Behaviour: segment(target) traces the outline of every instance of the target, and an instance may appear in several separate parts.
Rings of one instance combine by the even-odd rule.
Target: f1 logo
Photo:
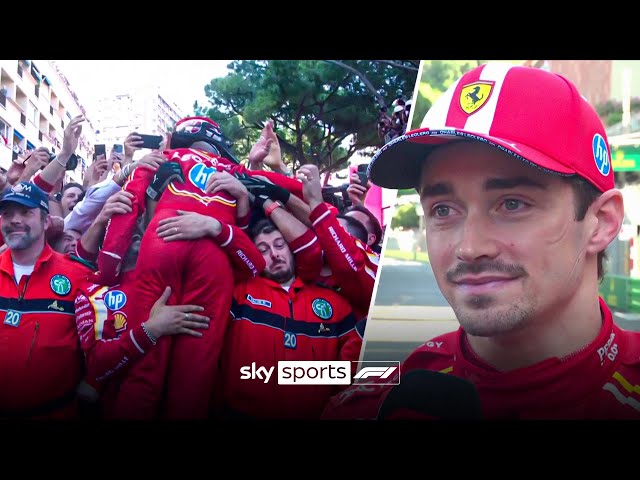
[[[398,367],[364,367],[354,376],[354,380],[364,378],[376,377],[378,378],[385,379],[389,377]]]
[[[400,383],[400,361],[362,361],[353,363],[359,363],[353,370],[357,372],[352,376],[352,385],[396,385]]]

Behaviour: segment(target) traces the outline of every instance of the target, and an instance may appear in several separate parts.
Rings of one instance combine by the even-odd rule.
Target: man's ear
[[[44,222],[44,230],[46,231],[50,229],[51,229],[52,225],[51,215],[49,214],[48,213],[45,217]]]
[[[590,215],[593,221],[593,228],[589,235],[590,235],[586,250],[590,253],[596,254],[601,251],[604,251],[617,236],[621,228],[624,216],[624,206],[622,194],[619,190],[614,189],[603,193],[600,197],[597,198],[589,208],[587,215]]]
[[[375,234],[371,233],[369,233],[367,237],[367,242],[368,246],[373,246],[375,243],[376,238]]]

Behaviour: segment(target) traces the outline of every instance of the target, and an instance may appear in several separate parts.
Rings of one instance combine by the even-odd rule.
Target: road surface
[[[388,360],[402,361],[413,350],[429,339],[458,328],[454,313],[440,292],[429,264],[389,259],[385,259],[381,268],[378,288],[365,335],[364,353],[363,360]],[[614,319],[618,325],[627,330],[640,331],[640,317],[631,315],[615,314]]]

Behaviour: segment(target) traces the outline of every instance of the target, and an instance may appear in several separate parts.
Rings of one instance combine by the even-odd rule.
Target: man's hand
[[[112,171],[115,163],[120,163],[121,167],[122,166],[123,160],[123,155],[120,153],[116,152],[112,149],[109,156],[107,169],[108,171]]]
[[[49,228],[47,228],[46,232],[47,238],[51,239],[56,237],[63,233],[64,229],[64,219],[60,216],[50,215],[50,224]]]
[[[262,162],[275,172],[285,174],[289,170],[282,159],[281,149],[278,138],[273,128],[273,121],[270,119],[266,127],[265,126],[267,137],[268,153]]]
[[[167,218],[160,221],[155,233],[166,242],[178,240],[192,240],[202,238],[206,236],[216,236],[221,233],[222,227],[220,223],[217,219],[193,212],[178,210],[178,216]]]
[[[201,312],[205,309],[201,306],[191,305],[184,305],[166,306],[171,294],[171,287],[166,287],[165,291],[152,307],[149,318],[144,324],[147,330],[157,339],[165,335],[187,334],[192,336],[201,337],[203,334],[194,329],[207,329],[209,325],[209,318],[192,312]]]
[[[126,160],[131,160],[135,152],[136,151],[141,149],[141,145],[144,143],[141,137],[135,132],[131,132],[126,138],[124,142],[124,155]]]
[[[122,190],[120,190],[107,199],[95,222],[104,225],[106,225],[113,215],[118,214],[132,213],[132,201],[135,197],[132,193]]]
[[[154,172],[163,164],[167,162],[167,158],[159,151],[156,150],[146,155],[139,160],[132,164],[132,168],[145,168],[150,170]]]
[[[17,181],[30,181],[31,177],[48,165],[50,153],[45,147],[40,147],[32,152],[26,161],[25,160],[24,168]]]
[[[347,193],[353,205],[360,205],[364,206],[365,199],[369,189],[371,185],[367,181],[367,185],[361,185],[359,177],[357,173],[352,173],[350,176],[350,184],[347,189]]]
[[[89,166],[85,175],[84,181],[84,185],[85,189],[87,189],[99,182],[107,170],[108,168],[108,163],[106,157],[103,155],[99,155],[96,160],[92,162]]]
[[[273,125],[272,120],[269,120],[263,129],[257,142],[253,146],[249,154],[249,166],[251,170],[263,170],[263,161],[269,153],[270,145],[272,142],[268,133],[268,128],[272,131]]]
[[[24,160],[17,159],[13,161],[7,172],[7,181],[8,185],[13,185],[17,183],[23,172],[25,168]]]
[[[225,171],[217,172],[209,177],[205,190],[208,193],[216,193],[222,190],[226,191],[237,199],[244,197],[248,198],[249,192],[243,183],[238,179],[236,177]]]
[[[84,115],[78,115],[72,119],[64,130],[63,145],[59,156],[67,157],[71,155],[76,151],[78,144],[80,135],[82,131],[82,124],[85,120]]]
[[[297,172],[297,177],[303,184],[303,195],[307,204],[308,204],[311,210],[315,209],[318,205],[324,202],[323,198],[319,172],[318,168],[314,165],[306,164],[299,168]]]

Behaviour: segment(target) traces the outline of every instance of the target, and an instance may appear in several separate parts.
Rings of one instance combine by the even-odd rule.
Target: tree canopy
[[[234,144],[234,152],[238,158],[246,159],[267,120],[272,119],[281,147],[284,161],[295,170],[302,164],[314,163],[323,171],[334,171],[345,167],[353,153],[369,154],[381,146],[376,129],[380,108],[389,106],[397,96],[398,90],[406,98],[411,98],[417,76],[419,60],[242,60],[231,62],[228,68],[232,71],[226,77],[216,78],[204,87],[210,105],[194,105],[195,114],[208,116],[219,123],[224,133]]]

